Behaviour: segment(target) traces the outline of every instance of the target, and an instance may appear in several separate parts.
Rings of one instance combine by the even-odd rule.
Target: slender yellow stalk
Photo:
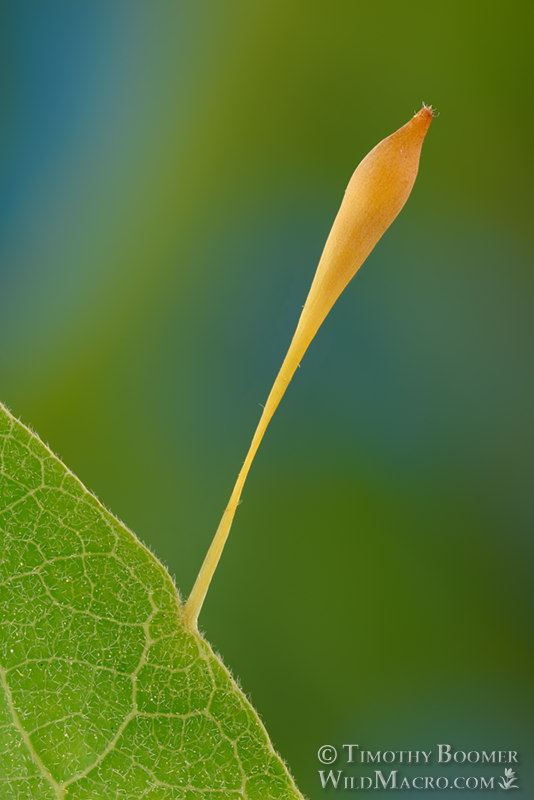
[[[247,475],[267,427],[295,371],[314,336],[335,302],[383,234],[399,213],[409,196],[417,175],[422,144],[433,116],[432,107],[424,107],[404,126],[382,141],[363,159],[352,176],[326,243],[292,341],[269,395],[229,501],[184,609],[185,624],[191,629],[196,629],[198,616],[229,533]]]

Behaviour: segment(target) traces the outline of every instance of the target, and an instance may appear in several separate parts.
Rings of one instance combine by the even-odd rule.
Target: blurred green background
[[[11,2],[1,6],[0,259],[0,396],[169,567],[184,595],[188,593],[220,517],[270,385],[285,352],[345,185],[362,155],[416,112],[423,100],[439,109],[423,149],[420,175],[408,205],[335,308],[307,355],[266,436],[245,491],[228,546],[200,618],[205,633],[243,684],[304,793],[319,798],[317,748],[350,741],[378,749],[425,748],[446,741],[461,749],[518,749],[521,795],[533,796],[534,643],[532,629],[534,334],[532,88],[532,4],[528,2],[166,2]],[[497,767],[466,774],[499,774]]]

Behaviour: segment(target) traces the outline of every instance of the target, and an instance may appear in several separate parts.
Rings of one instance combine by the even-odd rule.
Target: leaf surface
[[[205,639],[184,629],[179,595],[166,569],[79,481],[37,437],[0,405],[0,755],[0,797],[4,800],[235,800],[303,800],[286,768],[275,752],[253,708]]]

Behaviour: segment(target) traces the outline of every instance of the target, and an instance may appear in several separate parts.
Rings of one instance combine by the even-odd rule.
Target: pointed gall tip
[[[432,120],[436,114],[432,106],[423,103],[422,107],[415,115],[412,119],[412,122],[417,124],[420,128],[423,134],[426,134]]]
[[[436,115],[436,113],[432,106],[427,104],[423,102],[423,103],[422,107],[418,113],[418,115],[424,116],[432,118]]]

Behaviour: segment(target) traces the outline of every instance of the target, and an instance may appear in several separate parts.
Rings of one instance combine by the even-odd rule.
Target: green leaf
[[[302,797],[274,749],[254,709],[203,637],[184,629],[179,595],[167,571],[124,525],[120,524],[32,432],[0,405],[0,605],[2,612],[0,635],[0,796],[3,800],[224,800],[239,798],[289,800]]]

